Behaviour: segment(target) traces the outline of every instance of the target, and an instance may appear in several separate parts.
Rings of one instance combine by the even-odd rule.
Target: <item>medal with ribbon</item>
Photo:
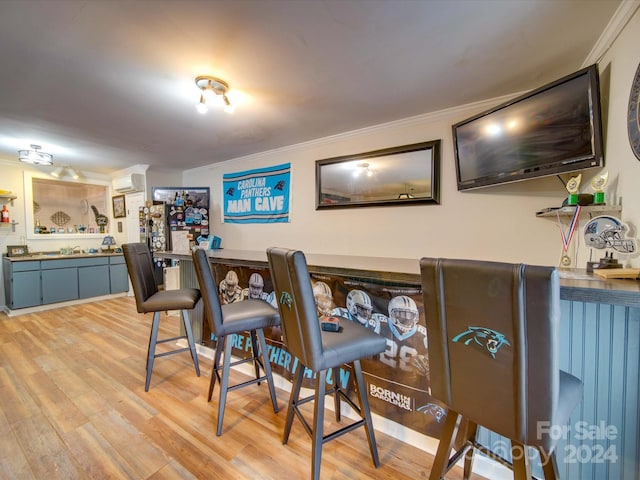
[[[561,265],[567,267],[571,265],[571,259],[568,254],[568,250],[577,227],[581,210],[581,205],[576,205],[571,222],[566,232],[563,230],[562,225],[560,221],[560,212],[557,213],[558,220],[558,224],[560,231],[564,254],[562,256],[561,261]]]

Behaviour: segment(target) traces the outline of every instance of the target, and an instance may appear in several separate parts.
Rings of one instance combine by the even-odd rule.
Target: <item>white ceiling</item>
[[[17,150],[35,142],[54,155],[54,162],[106,174],[138,163],[154,167],[188,169],[353,130],[535,88],[581,68],[621,2],[616,0],[110,0],[0,0],[0,158],[17,159]],[[200,96],[194,78],[205,73],[225,79],[240,96],[233,114],[210,110],[204,117],[193,108]]]

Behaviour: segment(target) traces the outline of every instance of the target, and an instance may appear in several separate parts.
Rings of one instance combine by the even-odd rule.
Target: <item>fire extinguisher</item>
[[[6,205],[5,203],[1,211],[1,222],[4,223],[9,223],[9,212]]]

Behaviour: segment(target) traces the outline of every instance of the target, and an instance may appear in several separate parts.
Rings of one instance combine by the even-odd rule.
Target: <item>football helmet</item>
[[[355,289],[349,292],[346,299],[346,307],[350,315],[360,323],[363,325],[367,325],[373,313],[373,308],[371,300],[368,294],[361,290]]]
[[[321,281],[316,281],[313,287],[313,291],[316,302],[318,314],[322,315],[329,316],[332,309],[333,309],[334,305],[332,293],[330,287],[326,283]]]
[[[635,240],[623,238],[626,234],[628,228],[623,224],[617,218],[609,216],[599,216],[590,220],[585,226],[584,233],[585,244],[589,247],[600,249],[611,248],[616,251],[623,253],[634,253],[636,250]]]
[[[236,288],[239,282],[239,280],[238,276],[236,272],[232,270],[230,270],[225,277],[224,281],[227,290],[232,290]]]
[[[254,272],[250,276],[248,284],[249,294],[249,298],[260,299],[263,291],[264,284],[264,280],[262,276],[258,273]]]
[[[388,305],[389,319],[390,317],[391,322],[401,334],[405,334],[412,330],[417,325],[419,318],[419,314],[417,306],[414,300],[409,297],[404,295],[393,297]]]

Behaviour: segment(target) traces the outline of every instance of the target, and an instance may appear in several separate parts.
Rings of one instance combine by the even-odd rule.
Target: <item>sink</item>
[[[65,254],[57,252],[34,252],[28,255],[28,258],[35,259],[69,258],[76,257],[83,257],[96,256],[101,255],[109,252],[97,252],[99,251],[92,252],[88,252],[74,251],[76,252]],[[115,250],[110,253],[117,253]]]
[[[54,252],[50,253],[33,253],[28,256],[33,259],[44,258],[60,257],[64,256],[58,253],[52,253]]]
[[[37,253],[33,253],[28,256],[31,258],[37,259],[46,258],[66,258],[75,256],[84,255],[84,254],[79,253],[79,252],[71,254],[62,254],[58,252],[39,252]]]

